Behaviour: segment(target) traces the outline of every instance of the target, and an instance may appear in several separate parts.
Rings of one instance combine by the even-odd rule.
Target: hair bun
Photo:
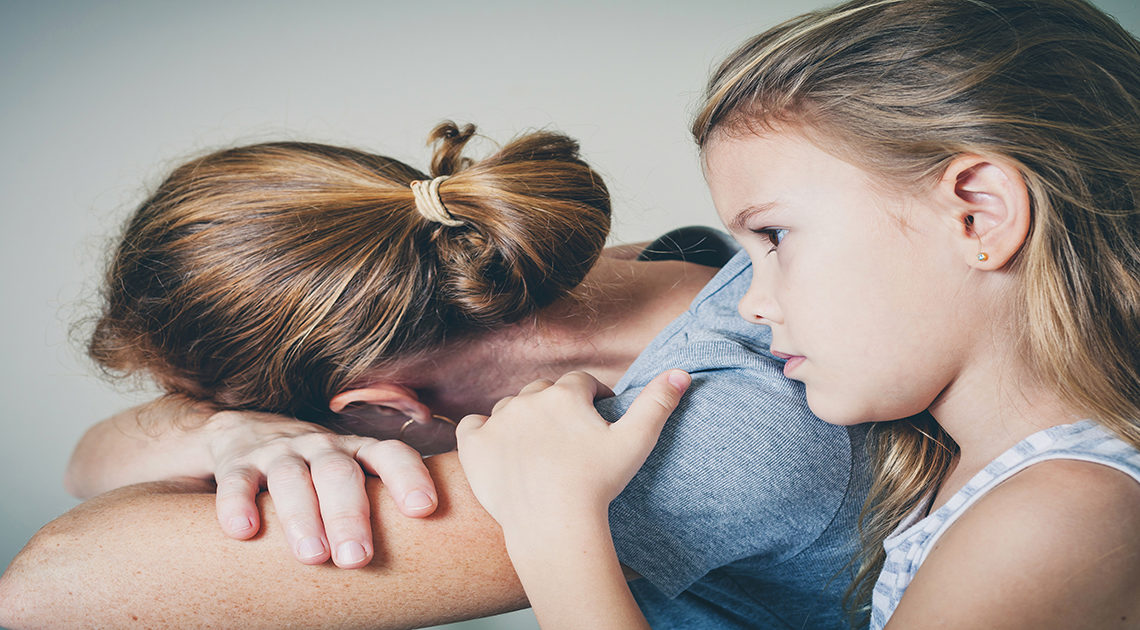
[[[453,174],[469,167],[473,164],[473,159],[461,156],[464,148],[469,140],[475,135],[476,127],[472,124],[466,124],[461,128],[451,121],[444,121],[435,127],[429,135],[428,145],[436,145],[430,164],[430,174],[434,177]]]
[[[432,131],[433,141],[443,141],[433,160],[433,171],[454,168],[461,170],[441,187],[441,198],[449,213],[465,222],[466,226],[434,233],[440,264],[437,302],[457,320],[488,326],[517,321],[565,295],[580,283],[603,249],[610,225],[610,198],[602,178],[581,159],[576,141],[553,132],[535,132],[519,137],[485,159],[472,163],[459,156],[460,149],[474,133],[473,124],[460,128],[446,122]]]

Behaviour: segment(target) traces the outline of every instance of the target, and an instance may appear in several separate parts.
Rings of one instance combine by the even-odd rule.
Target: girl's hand
[[[651,451],[666,420],[690,383],[690,376],[676,369],[659,375],[645,387],[621,419],[610,425],[595,411],[592,403],[599,393],[613,394],[589,374],[573,372],[552,383],[546,379],[529,384],[515,397],[501,400],[489,416],[468,415],[456,429],[461,464],[477,499],[502,527],[507,550],[540,625],[545,628],[626,628],[644,630],[649,628],[630,592],[612,542],[607,516],[608,506],[639,469]]]
[[[381,478],[403,513],[410,517],[422,517],[431,514],[437,506],[436,490],[419,452],[400,441],[337,434],[318,425],[271,414],[225,411],[214,414],[206,426],[210,433],[207,442],[214,464],[214,474],[217,484],[217,516],[224,532],[235,539],[247,539],[260,529],[259,511],[254,499],[262,487],[267,487],[274,500],[276,511],[293,554],[304,564],[321,564],[331,557],[337,566],[356,569],[369,563],[373,554],[369,503],[364,488],[364,471]]]
[[[525,387],[518,396],[505,398],[495,406],[490,417],[470,414],[461,421],[456,432],[460,460],[476,497],[509,535],[515,528],[527,529],[605,513],[609,505],[639,469],[654,446],[664,424],[692,379],[679,369],[663,373],[647,385],[620,421],[610,424],[594,410],[593,399],[612,394],[607,387],[585,372],[571,372],[555,382],[540,379]]]

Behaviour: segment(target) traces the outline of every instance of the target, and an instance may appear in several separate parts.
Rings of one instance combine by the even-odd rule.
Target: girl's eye
[[[788,232],[788,229],[774,228],[766,228],[762,229],[754,230],[755,233],[763,237],[768,238],[772,246],[770,251],[774,251],[780,244]]]

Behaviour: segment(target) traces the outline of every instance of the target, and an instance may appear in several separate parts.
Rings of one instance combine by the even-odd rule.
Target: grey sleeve
[[[653,453],[610,509],[611,528],[620,560],[672,598],[711,570],[748,556],[765,566],[776,565],[811,544],[823,532],[842,503],[851,472],[851,445],[845,429],[824,423],[808,411],[802,387],[779,374],[779,364],[761,361],[734,362],[736,367],[693,371],[693,384],[667,424]],[[596,407],[611,422],[622,414],[645,383],[636,383],[613,398],[599,401]]]

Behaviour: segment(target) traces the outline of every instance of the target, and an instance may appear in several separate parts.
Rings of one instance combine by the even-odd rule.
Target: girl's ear
[[[404,386],[387,383],[374,383],[364,387],[344,391],[331,398],[329,406],[331,411],[338,414],[351,403],[363,403],[386,407],[390,408],[421,423],[430,423],[432,414],[429,407],[419,401],[416,392]]]
[[[1031,213],[1028,191],[1021,173],[1010,163],[974,155],[962,155],[951,162],[937,186],[937,195],[950,211],[948,218],[954,223],[957,240],[969,265],[979,269],[994,270],[1004,267],[1019,250],[1027,238],[1031,221]]]

